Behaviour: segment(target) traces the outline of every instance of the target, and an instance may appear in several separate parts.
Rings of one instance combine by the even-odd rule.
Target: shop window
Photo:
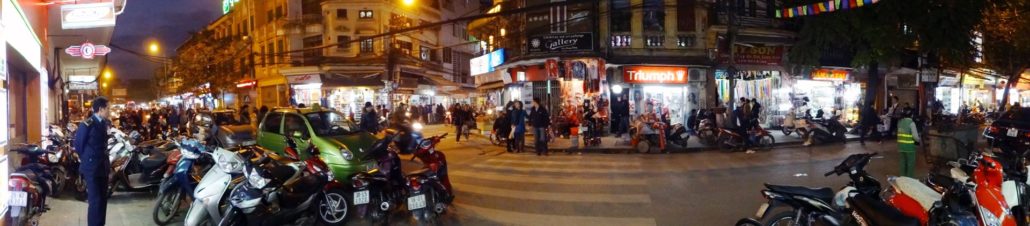
[[[347,14],[347,10],[345,9],[337,9],[336,12],[336,17],[339,19],[347,19],[348,15]]]
[[[413,50],[413,45],[411,42],[405,41],[398,41],[400,40],[396,41],[397,49],[402,53],[407,55],[411,55]]]
[[[645,36],[645,46],[648,47],[659,47],[663,46],[664,40],[664,36],[660,35],[647,35],[649,36]]]
[[[678,36],[677,39],[677,46],[680,47],[694,47],[696,39],[695,36],[690,35],[688,36]]]
[[[364,36],[360,37],[361,41],[360,42],[360,52],[363,53],[372,53],[374,50],[374,40],[368,37]]]
[[[320,35],[313,36],[307,37],[303,39],[303,45],[305,49],[318,47],[323,45],[322,36]],[[314,58],[321,57],[322,55],[321,49],[314,49],[312,50],[307,50],[303,53],[305,60],[313,60]]]
[[[351,40],[349,36],[337,36],[337,41],[338,45],[337,46],[337,50],[340,52],[344,52],[348,51],[351,45],[351,43],[349,43]]]
[[[280,131],[282,120],[282,113],[269,113],[266,117],[267,119],[263,121],[262,127],[262,131],[277,134],[281,134],[281,129]]]
[[[644,30],[649,31],[664,32],[665,14],[665,9],[664,0],[644,0],[643,5],[643,26]]]
[[[359,13],[359,19],[372,19],[373,17],[373,10],[360,10]]]
[[[677,27],[679,31],[684,32],[695,32],[695,16],[696,0],[677,0]]]
[[[611,36],[611,46],[614,47],[628,47],[631,45],[632,39],[631,35],[615,35]]]
[[[611,9],[609,11],[611,15],[611,26],[612,32],[630,32],[631,30],[632,13],[630,0],[611,0]]]

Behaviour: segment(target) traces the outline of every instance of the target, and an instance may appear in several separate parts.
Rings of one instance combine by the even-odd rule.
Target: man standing
[[[619,95],[616,100],[615,104],[613,104],[612,117],[617,123],[613,123],[617,125],[616,132],[616,137],[621,137],[622,133],[627,133],[629,125],[629,118],[630,118],[628,101],[624,95]]]
[[[900,175],[904,176],[913,177],[916,158],[915,153],[919,138],[919,134],[916,126],[912,119],[910,114],[906,114],[901,117],[903,117],[897,124],[898,129],[897,138],[898,149],[900,153],[901,161],[901,166]]]
[[[88,226],[100,226],[105,225],[107,202],[107,197],[108,175],[111,167],[106,146],[108,138],[109,117],[108,100],[103,97],[98,97],[92,101],[93,114],[79,124],[79,130],[75,133],[74,147],[80,157],[80,163],[79,170],[85,178],[88,200]]]
[[[548,155],[547,138],[547,129],[550,124],[550,115],[546,108],[542,106],[539,98],[533,98],[532,111],[530,114],[530,118],[532,125],[534,127],[535,147],[537,156],[544,155]]]

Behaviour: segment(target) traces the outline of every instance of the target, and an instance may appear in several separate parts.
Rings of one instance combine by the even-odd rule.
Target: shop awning
[[[328,73],[323,75],[322,81],[323,87],[349,87],[368,86],[372,87],[379,86],[384,86],[384,85],[380,78],[381,73],[377,72],[371,73]]]
[[[484,91],[488,90],[499,89],[504,87],[504,85],[503,81],[493,81],[495,82],[490,82],[483,84],[479,85],[476,89],[479,91]]]

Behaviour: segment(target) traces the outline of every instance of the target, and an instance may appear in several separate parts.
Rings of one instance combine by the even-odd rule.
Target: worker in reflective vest
[[[907,114],[897,122],[897,142],[900,155],[901,166],[900,175],[909,177],[913,177],[916,158],[915,151],[919,140],[919,134],[916,125],[911,118],[911,114]]]

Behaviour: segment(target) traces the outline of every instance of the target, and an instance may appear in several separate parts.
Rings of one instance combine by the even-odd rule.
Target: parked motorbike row
[[[803,139],[806,146],[817,143],[825,143],[842,142],[846,141],[847,128],[840,122],[840,115],[834,115],[827,119],[822,118],[822,110],[819,110],[815,117],[811,117],[807,115],[803,117],[797,117],[793,110],[788,112],[781,127],[781,132],[785,135],[797,134]]]
[[[49,135],[39,144],[26,144],[13,146],[11,151],[21,154],[20,164],[9,176],[8,187],[10,194],[9,207],[9,223],[14,226],[29,225],[35,225],[40,215],[49,210],[47,203],[47,196],[56,197],[63,193],[65,189],[73,190],[79,200],[85,200],[85,183],[78,173],[79,159],[76,153],[71,150],[71,140],[69,136],[75,129],[73,124],[65,128],[51,124],[48,128]]]
[[[767,184],[762,194],[769,201],[760,207],[756,214],[757,218],[747,218],[739,220],[737,225],[947,225],[970,226],[977,225],[994,226],[1027,225],[1027,213],[1028,193],[1026,175],[1004,170],[1002,164],[989,154],[974,150],[968,156],[934,168],[926,179],[922,180],[906,177],[888,177],[888,188],[882,189],[880,183],[863,169],[875,153],[851,155],[825,176],[848,174],[851,181],[835,193],[831,188],[813,188]],[[957,143],[972,150],[972,144]]]

